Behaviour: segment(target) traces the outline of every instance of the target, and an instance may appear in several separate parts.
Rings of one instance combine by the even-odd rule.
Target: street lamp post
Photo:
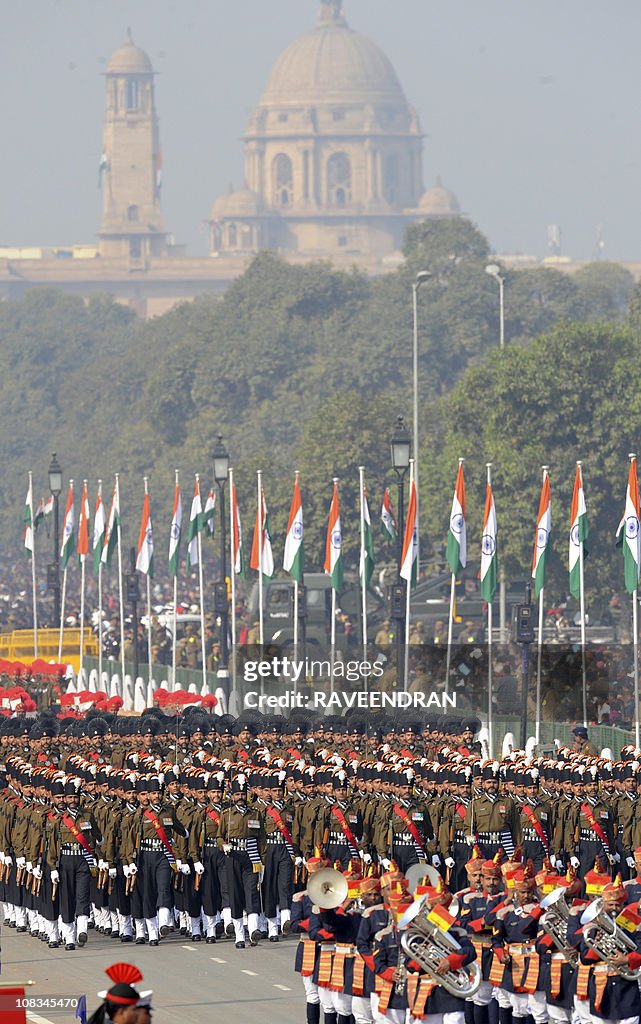
[[[218,671],[218,681],[227,681],[229,675],[228,622],[229,613],[226,578],[226,520],[224,504],[224,489],[229,473],[229,454],[223,442],[222,435],[219,435],[212,454],[214,477],[218,489],[220,512],[220,581],[216,584],[215,593],[215,612],[220,618],[221,625],[220,640],[220,655]]]
[[[405,427],[403,417],[399,416],[390,443],[392,467],[397,477],[398,491],[397,568],[397,580],[392,589],[391,615],[396,621],[396,652],[398,688],[403,691],[405,687],[405,624],[406,602],[405,594],[406,582],[401,576],[403,542],[404,538],[404,479],[409,467],[411,448],[410,434]]]
[[[500,323],[500,348],[503,349],[505,344],[505,325],[504,302],[504,291],[505,277],[500,273],[501,268],[496,264],[491,264],[486,266],[486,273],[497,280],[499,287]]]
[[[53,499],[53,516],[54,520],[53,529],[54,557],[48,571],[48,585],[54,595],[54,627],[59,628],[61,615],[59,563],[60,555],[59,532],[59,497],[62,490],[63,475],[62,469],[57,460],[56,453],[52,453],[51,461],[48,470],[49,486]]]
[[[418,457],[419,447],[418,424],[418,292],[422,284],[428,281],[433,275],[428,271],[422,271],[417,274],[412,286],[413,300],[413,434],[415,463],[414,468],[414,475],[417,497],[419,493],[419,461]],[[417,563],[417,569],[420,569],[420,550],[418,520],[417,516],[417,549],[416,553]]]

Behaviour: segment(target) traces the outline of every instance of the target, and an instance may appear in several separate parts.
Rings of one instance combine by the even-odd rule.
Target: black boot
[[[337,1024],[350,1024],[352,1019],[351,1015],[341,1015],[339,1014],[337,1018]]]
[[[324,1024],[337,1024],[337,1016],[336,1012],[330,1012],[324,1011]]]
[[[307,1003],[306,1006],[306,1020],[307,1024],[320,1024],[320,1003],[313,1004]]]
[[[505,1008],[499,1006],[499,1015],[498,1019],[500,1024],[514,1024],[512,1015],[512,1011],[511,1007]]]
[[[489,1014],[487,1005],[478,1005],[474,1004],[474,1024],[489,1024]]]
[[[465,1024],[474,1024],[474,1004],[468,1001],[465,1001],[464,1006],[464,1014]]]
[[[489,1024],[499,1024],[499,1005],[496,999],[492,998],[487,1008],[488,1010],[488,1014]]]

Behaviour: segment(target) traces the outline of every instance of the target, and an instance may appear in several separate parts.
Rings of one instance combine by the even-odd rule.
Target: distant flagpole
[[[631,594],[632,603],[635,712],[635,743],[638,748],[640,737],[639,708],[638,622],[638,584],[641,565],[640,503],[636,459],[636,453],[629,453],[629,471],[624,512],[617,533],[617,546],[621,547],[624,560],[624,577],[626,590]]]
[[[103,627],[102,588],[102,542],[104,538],[104,529],[102,538],[99,533],[101,522],[104,527],[104,511],[102,501],[102,480],[98,479],[97,494],[94,521],[94,534],[92,547],[94,558],[94,572],[97,563],[98,573],[98,643],[99,649],[98,656],[99,666],[98,664],[99,689],[102,689],[103,651]]]
[[[263,517],[262,494],[262,473],[259,469],[257,472],[257,514],[256,525],[258,540],[258,574],[259,596],[259,639],[262,658],[262,650],[264,646],[264,634],[263,571],[262,573],[263,563],[262,551],[263,543]],[[264,687],[263,680],[261,675],[261,692]]]
[[[445,692],[449,693],[449,688],[454,614],[456,579],[457,572],[466,566],[466,509],[464,475],[463,466],[465,460],[461,457],[458,461],[459,465],[451,514],[448,535],[447,555],[451,570],[451,579],[447,646],[446,661]]]
[[[29,551],[29,546],[28,542],[30,539],[30,547],[32,578],[33,627],[34,655],[34,659],[38,659],[38,630],[37,607],[36,584],[35,557],[35,541],[36,529],[34,521],[33,496],[32,471],[28,471],[28,476],[29,480],[28,489],[27,506],[25,518],[25,546]]]
[[[574,597],[579,599],[582,675],[583,721],[586,728],[588,723],[587,702],[586,641],[585,617],[584,582],[584,549],[588,531],[587,518],[582,472],[582,462],[577,460],[572,502],[569,550],[570,591]]]
[[[359,466],[360,521],[360,570],[362,621],[362,632],[363,662],[367,663],[367,581],[365,535],[365,509],[364,505],[365,499],[364,466]],[[366,694],[368,691],[368,676],[364,676]]]
[[[536,706],[535,739],[537,748],[540,742],[541,708],[541,688],[544,604],[545,565],[550,537],[551,527],[550,504],[550,491],[548,467],[542,466],[543,479],[534,548],[532,573],[535,589],[535,595],[538,589],[538,626],[537,651]]]
[[[199,523],[197,538],[199,569],[200,612],[201,624],[201,649],[202,667],[203,689],[207,688],[206,644],[205,627],[204,594],[203,568],[202,549],[202,530]],[[199,475],[196,473],[196,480],[199,481]]]
[[[179,470],[175,469],[175,486],[174,505],[170,541],[169,569],[173,576],[173,618],[172,641],[172,690],[176,690],[176,666],[177,630],[178,571],[179,567],[182,514],[182,508],[179,484]]]
[[[230,579],[231,601],[231,653],[232,683],[230,708],[232,714],[237,710],[237,654],[236,649],[237,645],[236,630],[236,594],[235,577],[236,573],[235,562],[235,493],[233,477],[233,467],[228,469],[229,487],[229,517],[230,527],[229,531],[230,545]]]
[[[89,526],[88,521],[88,505],[87,480],[83,480],[83,487],[79,520],[78,545],[78,553],[80,562],[81,574],[80,615],[80,642],[79,675],[83,668],[84,662],[84,628],[85,606],[86,560],[89,548],[88,531]]]
[[[334,694],[334,680],[336,637],[336,592],[342,585],[342,538],[340,522],[340,505],[338,491],[338,478],[333,477],[333,494],[329,513],[324,568],[325,574],[331,576],[331,611],[330,634],[330,694]]]
[[[151,605],[151,577],[153,570],[153,538],[151,520],[149,492],[149,476],[144,476],[144,497],[142,517],[138,545],[136,568],[146,576],[147,618],[148,682],[151,683],[152,673]]]
[[[407,515],[406,532],[411,525],[411,506],[414,501],[414,528],[410,542],[415,550],[416,571],[418,576],[419,569],[418,558],[418,498],[415,480],[415,460],[410,458],[409,463],[410,476],[409,481],[409,490],[410,496]],[[404,671],[403,675],[404,691],[407,693],[409,677],[409,646],[410,624],[410,610],[412,583],[412,570],[406,582],[406,601],[405,618]]]
[[[58,655],[58,663],[61,663],[62,658],[64,620],[66,593],[67,572],[73,535],[73,480],[71,478],[69,484],[63,531],[62,546],[61,555],[63,563],[63,580],[61,600],[61,608],[59,638]]]
[[[492,463],[486,463],[487,476],[482,545],[481,572],[481,593],[487,604],[487,637],[488,659],[488,742],[490,758],[493,756],[493,677],[492,654],[492,607],[496,586],[496,539],[497,529],[495,508],[492,490]]]
[[[125,627],[123,582],[122,559],[122,547],[120,513],[120,503],[119,474],[116,472],[114,493],[116,502],[117,518],[117,544],[118,566],[119,605],[120,617],[120,643],[122,674],[122,679],[121,684],[124,692],[126,664],[125,663]]]

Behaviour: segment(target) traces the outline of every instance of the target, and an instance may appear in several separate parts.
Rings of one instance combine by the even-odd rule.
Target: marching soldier
[[[223,811],[218,828],[218,845],[225,857],[222,869],[223,885],[229,896],[232,922],[234,927],[237,948],[245,948],[243,913],[247,913],[250,944],[255,945],[260,938],[258,915],[261,911],[260,898],[260,875],[262,871],[265,846],[265,831],[261,812],[247,804],[247,778],[245,774],[239,773],[232,778],[231,789],[231,804]]]
[[[414,864],[431,862],[436,866],[440,866],[440,859],[436,852],[436,844],[429,815],[424,807],[411,798],[411,786],[414,776],[413,770],[409,768],[394,774],[396,795],[391,808],[387,805],[380,809],[374,823],[374,845],[383,868],[390,869],[392,860],[397,864],[400,871],[404,873]]]
[[[484,761],[481,768],[481,782],[482,792],[472,798],[466,810],[465,821],[468,842],[470,846],[478,845],[485,859],[491,860],[501,848],[509,857],[513,854],[521,839],[517,808],[513,798],[499,794],[499,780],[500,766],[497,761]]]

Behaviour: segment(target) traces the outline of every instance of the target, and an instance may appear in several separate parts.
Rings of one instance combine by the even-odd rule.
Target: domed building
[[[401,246],[406,225],[426,216],[417,210],[422,193],[422,134],[417,113],[408,102],[392,64],[376,44],[347,25],[341,0],[321,0],[317,26],[287,47],[276,62],[245,133],[245,184],[242,190],[217,199],[212,210],[210,244],[212,255],[243,253],[265,247],[298,253],[302,257],[329,256],[338,252],[383,257]]]
[[[424,217],[458,217],[462,216],[459,202],[455,194],[446,188],[443,184],[440,177],[436,178],[436,183],[425,191],[419,203],[419,209]]]

